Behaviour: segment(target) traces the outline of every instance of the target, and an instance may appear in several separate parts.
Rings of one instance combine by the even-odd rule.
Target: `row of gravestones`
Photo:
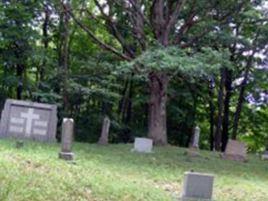
[[[57,116],[57,109],[56,105],[45,104],[7,99],[1,118],[0,131],[0,137],[13,137],[17,139],[30,139],[47,142],[53,142],[56,138]],[[214,177],[212,175],[193,172],[186,172],[183,187],[182,199],[185,200],[189,198],[211,199],[212,195],[213,181]],[[62,127],[61,152],[59,153],[59,157],[66,160],[71,160],[75,157],[71,149],[74,123],[72,119],[63,119]],[[242,143],[234,140],[230,140],[227,145],[226,151],[221,158],[242,161],[246,161],[246,146]],[[151,139],[143,138],[135,138],[134,148],[133,151],[147,153],[151,153],[153,148],[153,142]],[[195,130],[188,153],[192,156],[198,155],[198,149],[200,130],[197,126]],[[106,117],[104,120],[101,136],[99,140],[99,144],[108,144],[108,136],[110,124],[110,120]],[[268,160],[268,156],[264,154],[262,158]]]

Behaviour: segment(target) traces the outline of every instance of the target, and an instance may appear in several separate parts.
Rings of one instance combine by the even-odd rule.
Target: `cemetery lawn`
[[[196,171],[215,174],[214,195],[214,200],[219,201],[268,201],[268,161],[262,161],[255,155],[250,155],[248,163],[237,162],[221,160],[219,154],[202,151],[201,157],[193,158],[188,158],[185,154],[185,149],[174,147],[156,147],[153,154],[140,154],[131,152],[132,145],[125,145],[121,144],[115,145],[101,146],[94,144],[88,144],[76,143],[74,146],[74,151],[76,155],[76,159],[74,163],[67,162],[58,159],[59,144],[46,144],[26,142],[22,149],[15,149],[15,141],[9,140],[0,140],[0,201],[81,201],[85,200],[108,201],[167,201],[178,200],[182,186],[183,174],[184,172],[192,169]]]

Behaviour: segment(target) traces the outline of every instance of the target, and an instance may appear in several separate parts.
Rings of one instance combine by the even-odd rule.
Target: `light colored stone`
[[[57,118],[57,106],[55,105],[45,104],[26,101],[21,101],[17,100],[7,99],[5,105],[3,112],[2,110],[0,129],[0,137],[12,137],[20,139],[31,139],[41,141],[49,142],[53,142],[56,140]]]
[[[199,143],[200,133],[200,129],[197,125],[194,129],[194,133],[191,145],[190,146],[190,147],[198,149],[199,147]]]
[[[229,140],[224,154],[222,154],[222,158],[224,159],[238,161],[246,162],[247,160],[247,148],[245,144],[245,143],[234,140]]]
[[[109,134],[110,124],[111,122],[108,116],[106,116],[103,121],[101,136],[99,139],[98,144],[105,145],[109,144],[108,143]]]
[[[212,200],[213,188],[214,176],[210,174],[207,174],[195,172],[186,172],[184,175],[183,189],[181,198],[182,198],[183,201],[192,200]]]
[[[261,156],[262,160],[268,160],[268,154],[265,153]]]
[[[135,138],[134,147],[133,151],[145,153],[151,153],[152,151],[153,145],[153,141],[151,139],[147,138]]]
[[[61,142],[61,151],[59,154],[59,158],[66,160],[72,160],[74,159],[74,155],[72,151],[71,152],[73,137],[74,122],[73,119],[68,118],[64,118],[63,121],[62,125]]]

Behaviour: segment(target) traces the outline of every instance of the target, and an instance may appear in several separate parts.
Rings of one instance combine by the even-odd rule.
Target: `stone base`
[[[232,155],[223,153],[223,154],[220,155],[222,159],[229,160],[237,161],[242,162],[247,162],[248,161],[247,158],[243,157],[245,156],[239,155]]]
[[[73,160],[74,158],[74,153],[72,152],[60,152],[59,154],[59,158],[65,160]]]
[[[267,154],[263,154],[261,157],[262,160],[268,160],[268,155]]]

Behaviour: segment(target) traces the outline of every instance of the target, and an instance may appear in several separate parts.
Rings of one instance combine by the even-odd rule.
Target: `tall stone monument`
[[[5,104],[4,109],[1,116],[0,131],[0,137],[4,138],[5,137],[11,137],[19,139],[29,139],[46,142],[53,142],[56,140],[57,118],[57,106],[55,105],[46,104],[24,101],[8,99]]]
[[[105,116],[103,122],[101,134],[101,137],[99,139],[98,144],[105,145],[109,144],[108,143],[109,132],[110,126],[111,121],[110,120],[108,116]]]
[[[190,147],[193,148],[194,148],[198,149],[199,147],[199,143],[200,133],[200,129],[197,125],[194,129],[194,133],[193,137],[191,141]]]
[[[59,154],[59,158],[66,160],[73,160],[74,156],[74,154],[71,150],[73,138],[73,131],[74,125],[73,127],[74,122],[73,119],[64,118],[63,121],[62,125],[61,142],[61,151]]]

